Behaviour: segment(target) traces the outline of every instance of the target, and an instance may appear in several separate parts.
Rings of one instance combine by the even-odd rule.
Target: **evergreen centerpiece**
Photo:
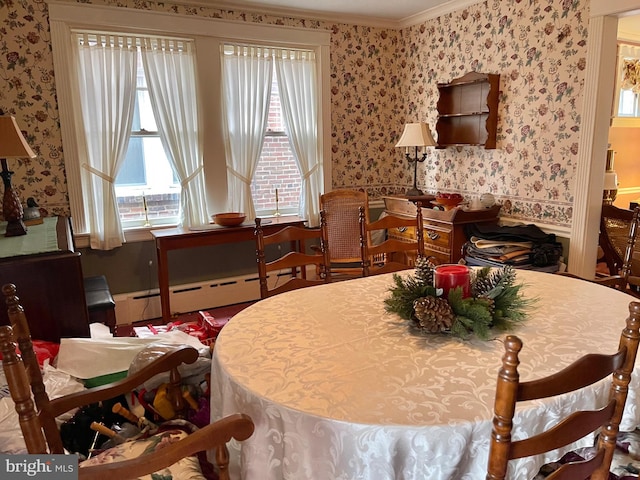
[[[394,287],[390,288],[391,296],[384,301],[386,311],[398,314],[401,318],[411,321],[414,326],[426,333],[446,333],[463,338],[473,334],[482,339],[488,339],[492,328],[507,331],[525,319],[527,309],[533,300],[523,298],[521,292],[522,285],[515,285],[516,271],[511,265],[496,269],[485,267],[471,271],[471,297],[463,298],[461,287],[450,290],[447,298],[442,297],[442,290],[437,290],[434,286],[434,273],[435,265],[426,258],[417,258],[415,275],[406,277],[394,274]]]

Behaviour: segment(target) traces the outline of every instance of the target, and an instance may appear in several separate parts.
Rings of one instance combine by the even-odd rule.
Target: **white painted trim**
[[[58,109],[60,116],[60,122],[64,151],[65,168],[67,180],[67,185],[81,185],[80,155],[76,129],[71,126],[76,125],[76,117],[71,92],[74,87],[73,78],[69,75],[56,75],[56,92],[58,100]],[[54,68],[55,72],[61,72],[67,69],[71,61],[70,54],[72,50],[70,29],[65,23],[54,19],[50,19],[50,28],[52,40],[52,49]],[[85,206],[81,188],[68,188],[70,208],[74,223],[74,229],[79,232],[87,232]]]
[[[637,32],[630,32],[622,30],[618,30],[618,40],[623,41],[627,41],[631,42],[640,43],[640,34]]]
[[[188,5],[215,9],[237,11],[267,15],[317,20],[321,21],[391,29],[397,30],[419,24],[438,17],[482,2],[482,0],[450,0],[418,13],[398,20],[368,15],[357,15],[334,12],[322,12],[310,9],[285,7],[271,5],[246,3],[240,4],[234,1],[214,0],[168,0],[164,3],[182,5]],[[51,6],[55,2],[49,2]]]
[[[400,20],[400,28],[404,28],[423,23],[427,21],[465,8],[483,2],[476,0],[451,0],[426,10],[420,13],[404,18]]]
[[[640,127],[640,118],[618,117],[614,117],[611,123],[611,127],[625,127],[623,128],[631,127],[636,128]]]
[[[202,36],[222,38],[226,40],[235,40],[269,42],[279,45],[321,45],[330,46],[330,31],[326,30],[266,24],[258,24],[213,18],[182,15],[162,12],[107,6],[49,2],[49,19],[64,21],[73,28],[107,28],[111,30],[115,28],[122,32],[129,31],[151,33],[163,35],[172,34],[189,36]]]
[[[234,1],[182,0],[169,0],[165,3],[174,3],[180,5],[192,5],[215,9],[238,11],[249,13],[257,13],[263,15],[268,15],[318,20],[330,22],[336,22],[344,24],[353,24],[365,26],[396,29],[399,28],[399,21],[387,18],[372,16],[357,15],[337,12],[321,12],[316,10],[301,8],[284,7],[275,5],[255,4],[248,2],[239,3]]]
[[[52,32],[55,68],[61,102],[61,120],[70,195],[71,212],[76,222],[76,231],[78,235],[88,231],[83,210],[88,207],[82,200],[79,160],[82,147],[76,137],[72,97],[73,68],[70,57],[70,29],[117,31],[130,33],[178,36],[195,39],[199,60],[197,67],[198,81],[204,85],[217,84],[220,78],[220,63],[217,59],[221,44],[226,41],[252,42],[283,47],[314,49],[319,60],[317,72],[322,102],[318,109],[319,135],[318,149],[320,157],[326,159],[323,165],[323,174],[326,192],[331,188],[331,137],[330,50],[331,32],[327,30],[252,23],[117,7],[71,3],[59,3],[49,2],[49,15]],[[223,143],[221,126],[219,89],[215,88],[201,89],[203,110],[208,111],[203,116],[203,129],[208,132],[203,145],[203,155],[206,174],[207,207],[210,212],[221,211],[227,203],[226,164],[223,151],[219,148]],[[126,239],[150,239],[135,232],[125,233]],[[83,245],[84,239],[79,237],[79,243]],[[211,61],[206,61],[208,55]]]
[[[591,0],[590,7],[590,17],[596,17],[610,15],[627,14],[640,13],[640,5],[638,0]],[[590,38],[591,36],[591,30],[590,32]]]
[[[574,203],[568,265],[570,272],[584,278],[594,277],[597,256],[598,234],[602,200],[602,195],[608,136],[609,122],[614,90],[615,79],[611,72],[615,72],[617,17],[591,17],[589,24],[589,38],[587,52],[587,65],[584,88],[584,92],[598,92],[598,95],[585,94],[578,152],[576,178],[574,184]]]

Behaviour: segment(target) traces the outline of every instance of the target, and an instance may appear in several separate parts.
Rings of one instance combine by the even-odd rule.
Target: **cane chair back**
[[[599,240],[610,275],[633,276],[640,276],[640,259],[633,258],[636,251],[635,243],[638,230],[639,207],[633,210],[626,210],[610,205],[602,205]]]
[[[361,255],[359,236],[359,217],[360,207],[364,207],[368,219],[369,210],[367,193],[353,190],[339,189],[320,195],[320,209],[325,212],[327,249],[331,268],[332,279],[352,278],[362,276]]]
[[[11,325],[0,326],[0,351],[3,357],[2,364],[28,453],[35,454],[65,454],[61,436],[56,421],[56,417],[80,407],[108,400],[133,391],[159,373],[170,372],[169,397],[176,412],[183,411],[185,403],[181,393],[178,366],[195,362],[199,356],[196,349],[186,346],[177,346],[137,372],[119,381],[64,396],[50,400],[46,391],[41,371],[35,354],[25,313],[16,294],[16,285],[6,284],[3,288]],[[209,450],[214,450],[220,479],[228,480],[228,464],[229,458],[226,443],[233,438],[240,441],[247,439],[252,435],[254,427],[250,418],[243,414],[235,414],[207,426],[166,447],[144,456],[118,462],[78,468],[79,479],[94,480],[112,480],[114,476],[120,480],[134,479],[169,467],[185,457]],[[20,354],[15,353],[18,346]]]
[[[324,235],[324,216],[321,211],[321,226],[317,228],[307,228],[292,226],[286,227],[273,234],[265,235],[262,227],[260,217],[255,219],[256,250],[260,287],[261,298],[267,298],[284,292],[330,282],[332,278],[328,268],[328,257]],[[291,249],[286,253],[273,260],[267,261],[267,247],[274,246],[281,248],[284,243]],[[318,253],[307,253],[307,247],[311,247],[312,241],[318,248]],[[277,252],[274,247],[268,253]]]
[[[414,268],[414,263],[417,258],[424,255],[423,227],[422,209],[419,202],[415,217],[387,215],[369,223],[365,209],[360,206],[360,239],[363,276],[394,272]],[[368,240],[374,231],[383,230],[387,232],[392,229],[406,229],[414,228],[416,232],[415,240],[401,240],[387,236],[385,240],[372,246]]]
[[[566,446],[594,432],[599,433],[596,450],[592,458],[582,461],[566,463],[548,476],[545,480],[607,480],[616,444],[616,439],[626,400],[628,388],[635,362],[640,336],[640,303],[632,301],[629,305],[629,316],[626,320],[626,327],[622,330],[618,351],[612,355],[592,354],[583,356],[559,372],[536,380],[521,382],[518,374],[519,355],[524,343],[517,337],[509,334],[504,341],[505,352],[498,376],[495,400],[495,409],[486,480],[502,480],[506,478],[509,460],[536,455]],[[511,437],[514,416],[518,402],[542,399],[582,389],[611,375],[612,379],[608,403],[602,409],[589,411],[576,411],[548,430],[515,442]]]
[[[634,258],[640,222],[640,206],[633,210],[620,209],[612,205],[603,205],[601,220],[599,242],[604,253],[604,257],[610,272],[609,276],[596,278],[590,281],[629,293],[640,298],[640,277],[633,275],[634,271],[639,273],[640,261]],[[577,277],[572,274],[563,272],[565,276]]]

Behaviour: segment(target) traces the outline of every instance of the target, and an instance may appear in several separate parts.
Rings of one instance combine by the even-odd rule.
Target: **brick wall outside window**
[[[276,133],[272,136],[265,136],[262,153],[254,177],[251,188],[256,210],[271,213],[276,211],[275,189],[278,188],[278,210],[297,208],[301,189],[301,179],[285,130],[278,89],[276,80],[273,82],[267,130]],[[176,194],[146,194],[147,207],[149,220],[166,216],[177,215],[180,195]],[[118,197],[118,207],[120,215],[123,220],[129,220],[144,219],[144,206],[142,194],[123,197]]]

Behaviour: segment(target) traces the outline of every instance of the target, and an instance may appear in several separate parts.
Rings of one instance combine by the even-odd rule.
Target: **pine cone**
[[[417,299],[414,303],[414,311],[420,327],[430,333],[437,333],[449,331],[455,319],[455,315],[447,300],[437,297],[429,296]]]
[[[508,265],[498,269],[484,272],[482,271],[477,274],[472,284],[472,295],[475,297],[481,297],[493,298],[505,288],[514,284],[516,277],[516,271],[514,267]]]
[[[415,277],[421,284],[426,285],[433,285],[434,277],[434,271],[435,265],[430,261],[428,257],[417,257],[415,264]]]

